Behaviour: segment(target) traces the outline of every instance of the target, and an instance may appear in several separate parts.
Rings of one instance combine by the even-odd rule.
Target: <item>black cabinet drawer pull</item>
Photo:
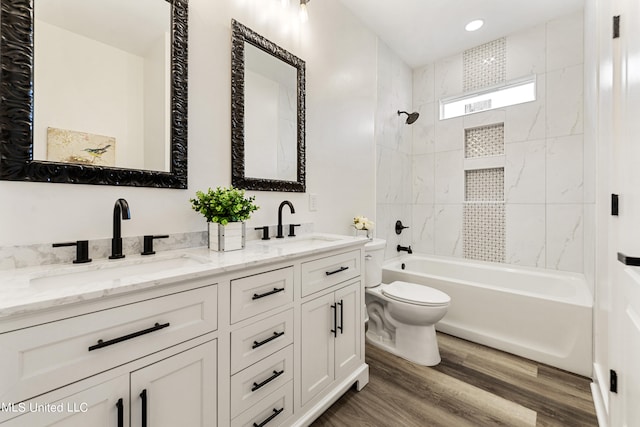
[[[342,266],[336,270],[332,271],[329,271],[325,272],[327,276],[329,276],[346,270],[350,267],[347,266]]]
[[[284,409],[284,407],[280,409],[277,409],[273,408],[273,414],[269,416],[269,417],[259,424],[255,423],[254,421],[253,426],[254,427],[263,427],[281,413]]]
[[[333,321],[334,329],[331,329],[330,332],[334,334],[334,337],[337,337],[337,305],[335,304],[333,304],[330,306],[333,311]]]
[[[335,304],[340,305],[340,326],[336,326],[337,329],[339,329],[341,334],[343,334],[343,322],[343,300],[340,300],[340,302]],[[337,311],[337,308],[336,309]]]
[[[116,405],[117,409],[117,426],[120,427],[124,427],[124,412],[123,399],[121,398],[117,401]]]
[[[252,300],[260,299],[261,298],[284,291],[286,289],[284,288],[273,288],[273,290],[265,293],[263,294],[254,294],[252,298]]]
[[[285,332],[276,332],[274,331],[272,336],[262,341],[259,342],[255,340],[252,346],[252,349],[255,349],[279,337],[285,334]]]
[[[630,257],[618,252],[617,257],[619,261],[626,265],[633,266],[640,266],[640,258],[634,257]]]
[[[145,388],[140,394],[140,398],[142,399],[141,420],[141,426],[143,427],[147,427],[147,391]]]
[[[92,351],[125,341],[131,339],[153,332],[163,329],[170,326],[170,323],[160,324],[156,322],[154,326],[147,329],[135,332],[124,336],[109,340],[105,341],[100,339],[95,345],[89,347],[87,351]]]
[[[272,376],[263,381],[264,382],[258,383],[254,382],[252,387],[251,390],[252,392],[256,391],[275,379],[277,378],[285,372],[284,370],[278,371],[274,370]]]

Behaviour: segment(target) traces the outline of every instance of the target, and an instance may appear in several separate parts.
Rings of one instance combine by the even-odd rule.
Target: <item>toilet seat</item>
[[[388,297],[402,302],[415,305],[436,307],[449,305],[450,301],[450,297],[443,292],[429,287],[412,283],[400,281],[395,281],[381,288],[381,293]]]

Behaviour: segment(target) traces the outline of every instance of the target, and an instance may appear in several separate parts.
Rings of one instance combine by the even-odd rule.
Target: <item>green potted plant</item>
[[[254,202],[255,196],[247,197],[244,190],[231,187],[227,188],[218,187],[213,191],[210,187],[207,192],[196,191],[196,197],[190,200],[193,209],[201,214],[207,219],[209,240],[209,248],[218,251],[227,251],[241,249],[245,246],[245,221],[250,218],[251,213],[260,208]]]

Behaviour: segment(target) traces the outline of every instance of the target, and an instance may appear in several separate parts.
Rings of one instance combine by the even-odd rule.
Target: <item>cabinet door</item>
[[[301,377],[302,393],[301,397],[303,405],[330,384],[334,378],[334,333],[330,331],[335,329],[334,319],[335,313],[334,294],[330,293],[305,303],[301,307],[301,349]]]
[[[12,408],[14,412],[27,412],[2,424],[7,427],[89,427],[129,427],[128,409],[129,383],[128,375],[126,374],[60,400],[53,402],[47,399],[48,394],[43,395],[29,402],[25,402]],[[117,408],[120,400],[121,406]]]
[[[335,292],[335,299],[338,309],[338,334],[335,340],[335,378],[339,380],[348,374],[361,363],[361,344],[360,340],[363,323],[361,316],[361,289],[360,282],[356,282]]]
[[[146,426],[161,427],[174,427],[178,426],[201,427],[215,426],[217,417],[216,402],[216,341],[213,340],[138,370],[131,373],[131,427],[144,427],[143,417],[146,413]],[[144,409],[146,400],[146,412]]]

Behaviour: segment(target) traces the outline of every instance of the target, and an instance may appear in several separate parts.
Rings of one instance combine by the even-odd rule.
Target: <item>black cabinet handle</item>
[[[280,376],[286,371],[283,370],[279,371],[273,370],[273,375],[260,383],[258,383],[254,382],[251,391],[254,392],[261,388],[270,382],[274,380]]]
[[[340,326],[337,326],[337,329],[339,329],[341,334],[343,334],[343,300],[340,300],[340,302],[335,304],[340,305]]]
[[[92,351],[125,341],[134,338],[169,327],[171,323],[160,324],[156,322],[153,327],[110,340],[104,341],[100,339],[95,345],[89,347],[87,351]]]
[[[255,340],[252,346],[252,349],[255,349],[279,337],[285,334],[285,332],[284,331],[280,332],[276,332],[274,331],[272,336],[260,342],[256,341]]]
[[[281,413],[284,409],[284,407],[280,409],[277,409],[273,408],[273,413],[269,417],[259,424],[255,423],[254,421],[253,426],[254,427],[263,427]]]
[[[142,399],[141,422],[141,427],[147,427],[147,391],[145,388],[140,394],[140,398]]]
[[[329,276],[346,270],[350,267],[347,266],[342,266],[336,270],[328,272],[325,272],[327,276]]]
[[[265,293],[263,294],[254,294],[252,298],[252,300],[254,300],[262,298],[276,293],[282,292],[286,289],[284,288],[273,288],[273,290]]]
[[[617,257],[619,261],[626,265],[633,266],[640,266],[640,258],[634,257],[629,257],[619,252],[618,251]]]
[[[334,333],[334,337],[337,337],[337,305],[332,303],[331,308],[333,311],[333,321],[334,329],[331,329],[330,332]]]
[[[124,410],[123,399],[121,398],[117,401],[116,405],[117,409],[117,422],[118,422],[117,426],[120,427],[124,427]]]

